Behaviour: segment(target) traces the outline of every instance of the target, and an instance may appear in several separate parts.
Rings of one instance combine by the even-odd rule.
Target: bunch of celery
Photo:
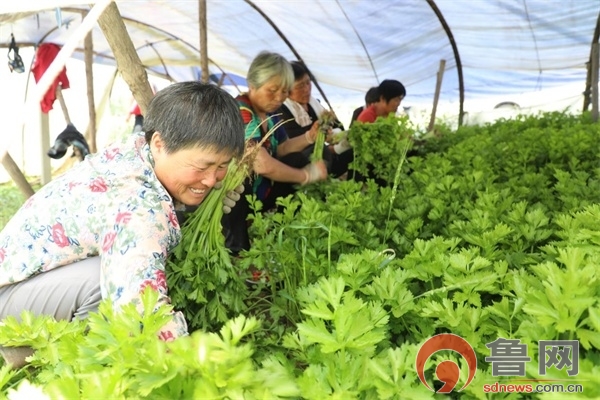
[[[310,157],[311,162],[318,161],[322,160],[323,156],[323,150],[325,143],[325,139],[328,131],[332,126],[335,122],[336,118],[334,113],[330,111],[324,111],[320,116],[318,121],[319,125],[319,129],[315,140],[313,152]]]
[[[244,310],[245,306],[244,302],[246,287],[244,281],[234,267],[228,250],[225,245],[225,240],[222,230],[223,200],[227,193],[241,185],[251,173],[254,160],[263,143],[280,124],[278,124],[258,143],[247,141],[244,153],[241,159],[233,159],[229,164],[227,173],[219,189],[212,189],[200,206],[191,214],[181,228],[182,240],[169,256],[167,263],[167,281],[172,302],[175,308],[182,310],[191,329],[213,329]],[[236,314],[228,314],[227,310],[232,310]]]
[[[227,310],[234,310],[236,314],[245,310],[244,297],[245,286],[234,269],[222,231],[221,219],[223,215],[222,202],[227,192],[240,185],[249,174],[249,166],[237,160],[231,160],[227,174],[220,189],[212,189],[205,200],[189,217],[181,228],[182,240],[170,255],[167,262],[167,282],[171,299],[175,308],[183,312],[191,329],[215,329],[232,317]]]

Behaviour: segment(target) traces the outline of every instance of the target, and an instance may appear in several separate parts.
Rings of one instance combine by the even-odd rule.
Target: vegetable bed
[[[177,309],[194,309],[204,317],[191,321],[192,335],[168,344],[155,338],[167,310],[164,306],[153,314],[155,294],[146,292],[147,314],[141,317],[131,308],[116,315],[106,303],[90,320],[87,333],[83,324],[51,321],[47,318],[34,318],[0,327],[0,344],[30,345],[38,349],[32,361],[34,368],[15,371],[0,368],[0,397],[21,390],[34,390],[55,398],[99,398],[206,399],[229,398],[266,399],[276,398],[337,399],[423,399],[435,397],[418,379],[414,361],[421,345],[434,334],[451,333],[461,336],[476,350],[478,364],[474,380],[460,393],[456,392],[468,379],[465,360],[449,350],[434,354],[424,366],[430,387],[438,389],[443,385],[434,376],[435,368],[442,360],[454,360],[460,367],[460,380],[450,398],[472,399],[565,398],[565,394],[545,395],[506,393],[484,394],[482,387],[487,383],[511,379],[493,376],[487,344],[499,338],[518,339],[529,348],[525,379],[563,379],[565,383],[582,383],[584,393],[568,394],[568,399],[600,398],[600,175],[599,128],[586,116],[551,113],[447,132],[412,148],[404,164],[401,157],[412,132],[406,120],[383,119],[372,125],[355,125],[348,135],[356,153],[355,169],[389,185],[379,186],[374,182],[332,181],[307,188],[280,202],[283,212],[252,215],[252,248],[225,270],[211,269],[192,294],[170,288]],[[553,367],[543,376],[538,373],[538,340],[579,340],[579,374],[573,377]],[[250,269],[264,272],[253,284],[242,284]]]

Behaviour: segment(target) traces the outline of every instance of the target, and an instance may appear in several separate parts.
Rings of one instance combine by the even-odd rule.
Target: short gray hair
[[[284,87],[288,90],[290,90],[294,82],[294,76],[292,67],[289,61],[279,54],[266,51],[262,51],[255,57],[250,66],[247,75],[247,81],[249,85],[257,89],[264,85],[266,82],[275,77],[280,77],[283,88]]]
[[[150,143],[152,137],[155,132],[159,132],[165,144],[166,151],[171,153],[184,149],[197,147],[214,150],[218,152],[224,151],[229,152],[236,158],[243,154],[245,139],[245,127],[236,100],[224,90],[212,84],[205,84],[197,81],[173,83],[157,93],[150,102],[144,120],[144,129],[146,141]]]

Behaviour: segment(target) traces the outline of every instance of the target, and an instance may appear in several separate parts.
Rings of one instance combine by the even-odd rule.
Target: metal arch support
[[[344,15],[347,21],[356,35],[364,51],[371,66],[373,73],[378,84],[380,83],[378,75],[371,56],[361,36],[352,22],[344,9],[341,4],[339,0],[335,0],[338,6]]]
[[[126,17],[121,16],[124,22],[145,27],[161,33],[164,35],[182,43],[194,51],[199,53],[199,49],[190,43],[169,32],[152,25],[143,22],[138,20]],[[62,7],[61,9],[65,11],[83,13],[87,11],[85,10],[74,7]],[[226,71],[223,70],[215,61],[208,58],[208,61],[221,71],[221,73],[227,75]],[[101,54],[97,54],[107,58],[112,58]],[[232,80],[232,84],[239,90],[239,89]]]
[[[462,64],[455,39],[454,38],[452,32],[443,15],[437,6],[434,0],[426,0],[429,5],[438,18],[441,24],[447,35],[453,50],[454,57],[456,62],[459,84],[459,113],[458,126],[461,126],[463,122],[464,110],[464,81],[462,68]]]
[[[584,101],[582,110],[587,111],[591,103],[591,97],[592,75],[592,59],[593,53],[592,48],[595,43],[599,43],[600,35],[600,13],[599,13],[597,21],[592,40],[590,46],[590,55],[589,60],[587,64],[587,72],[585,90],[583,93],[584,95]]]
[[[271,19],[256,5],[250,0],[244,0],[247,4],[260,14],[268,24],[272,27],[293,53],[298,60],[308,67],[300,55],[291,43],[283,33]],[[324,100],[328,105],[331,111],[333,109],[324,92],[315,78],[311,76],[315,85],[323,97]]]
[[[200,49],[196,47],[190,43],[171,33],[151,25],[131,18],[123,17],[123,20],[129,23],[135,24],[150,28],[172,38],[173,40],[181,42],[194,51],[200,53]],[[226,71],[221,68],[220,65],[210,58],[206,59],[217,68],[223,75],[228,75]],[[242,92],[237,85],[231,80],[232,85],[240,92]]]

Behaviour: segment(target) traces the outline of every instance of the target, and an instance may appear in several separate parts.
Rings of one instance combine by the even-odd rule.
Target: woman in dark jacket
[[[289,137],[294,137],[302,135],[309,131],[324,113],[328,112],[316,99],[311,96],[311,75],[307,68],[301,62],[295,61],[291,63],[294,74],[294,82],[292,86],[288,97],[284,102],[279,110],[282,120],[286,121],[284,127]],[[327,161],[329,173],[337,177],[343,174],[347,171],[349,162],[353,160],[353,153],[347,141],[334,145],[328,145],[324,148],[323,159]],[[329,135],[343,131],[343,126],[336,118],[330,126],[321,128],[328,130]],[[314,146],[309,146],[303,151],[307,155],[313,152]]]

